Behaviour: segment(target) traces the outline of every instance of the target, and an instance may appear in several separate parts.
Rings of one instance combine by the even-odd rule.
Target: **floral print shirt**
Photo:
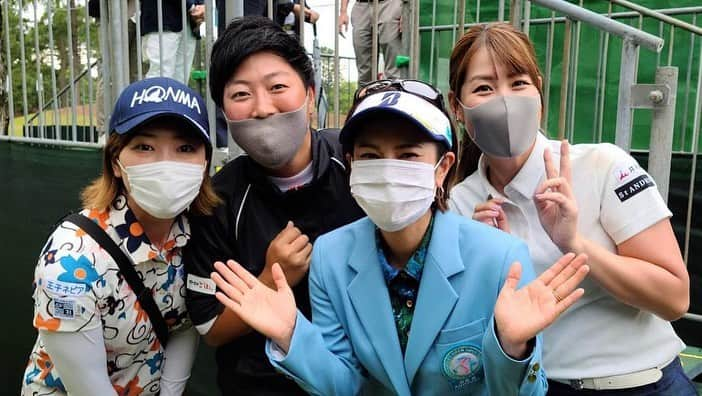
[[[76,332],[102,327],[105,342],[108,372],[113,386],[119,395],[149,395],[158,393],[164,353],[147,314],[140,306],[134,293],[119,273],[118,265],[93,239],[72,223],[65,222],[56,228],[43,249],[36,266],[34,284],[34,326],[41,331]],[[152,290],[154,299],[168,324],[170,332],[184,330],[191,326],[185,308],[185,275],[180,251],[190,237],[190,228],[184,215],[177,217],[162,250],[151,244],[134,214],[128,207],[125,196],[119,196],[107,211],[85,210],[81,213],[99,224],[131,259],[145,286]],[[66,395],[58,368],[54,367],[39,335],[33,349],[23,379],[22,395],[46,394]]]
[[[378,257],[388,289],[395,323],[402,352],[405,352],[413,317],[414,306],[417,300],[420,281],[433,228],[434,217],[432,216],[430,223],[417,249],[410,258],[403,269],[394,268],[388,261],[384,252],[385,244],[378,228],[376,232],[376,244],[378,248]]]

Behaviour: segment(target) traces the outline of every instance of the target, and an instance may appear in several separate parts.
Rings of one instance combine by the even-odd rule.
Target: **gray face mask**
[[[263,119],[249,119],[238,121],[227,120],[229,132],[234,140],[255,162],[268,169],[279,169],[291,161],[302,145],[308,130],[307,107],[307,97],[304,103],[299,109],[284,113],[278,113]]]
[[[461,104],[466,122],[472,124],[472,130],[467,132],[475,143],[485,154],[496,157],[516,157],[527,151],[534,141],[538,131],[539,125],[538,115],[540,107],[540,98],[531,96],[510,95],[512,96],[498,96],[471,109]]]

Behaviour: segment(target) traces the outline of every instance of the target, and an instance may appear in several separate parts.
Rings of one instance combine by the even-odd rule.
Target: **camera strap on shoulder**
[[[120,270],[122,276],[135,294],[139,303],[148,316],[158,339],[165,349],[169,338],[168,327],[152,295],[152,289],[146,288],[135,269],[132,261],[118,246],[114,241],[101,227],[91,220],[79,213],[73,213],[66,216],[63,221],[71,222],[79,227],[94,239],[113,259],[117,264]]]

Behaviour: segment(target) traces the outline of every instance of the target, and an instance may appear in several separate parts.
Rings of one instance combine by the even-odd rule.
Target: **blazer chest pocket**
[[[444,394],[473,394],[477,392],[476,386],[483,383],[484,378],[482,346],[482,341],[488,321],[484,317],[463,325],[440,331],[434,348],[442,381],[438,382],[445,388]]]
[[[438,335],[436,343],[438,345],[454,344],[460,342],[478,341],[476,342],[479,347],[482,343],[482,337],[485,331],[487,322],[486,318],[482,318],[457,327],[441,330]]]

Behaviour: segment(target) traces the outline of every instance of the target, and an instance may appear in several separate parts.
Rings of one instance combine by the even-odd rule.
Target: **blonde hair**
[[[102,174],[81,191],[81,198],[83,207],[103,211],[108,209],[117,196],[126,192],[122,180],[114,174],[113,167],[119,155],[135,135],[134,133],[123,135],[112,133],[108,139],[103,151],[103,167]],[[190,213],[197,215],[211,215],[214,208],[222,202],[212,187],[210,174],[206,172],[198,195],[190,206]],[[207,160],[208,168],[210,162],[211,150],[208,149]]]

